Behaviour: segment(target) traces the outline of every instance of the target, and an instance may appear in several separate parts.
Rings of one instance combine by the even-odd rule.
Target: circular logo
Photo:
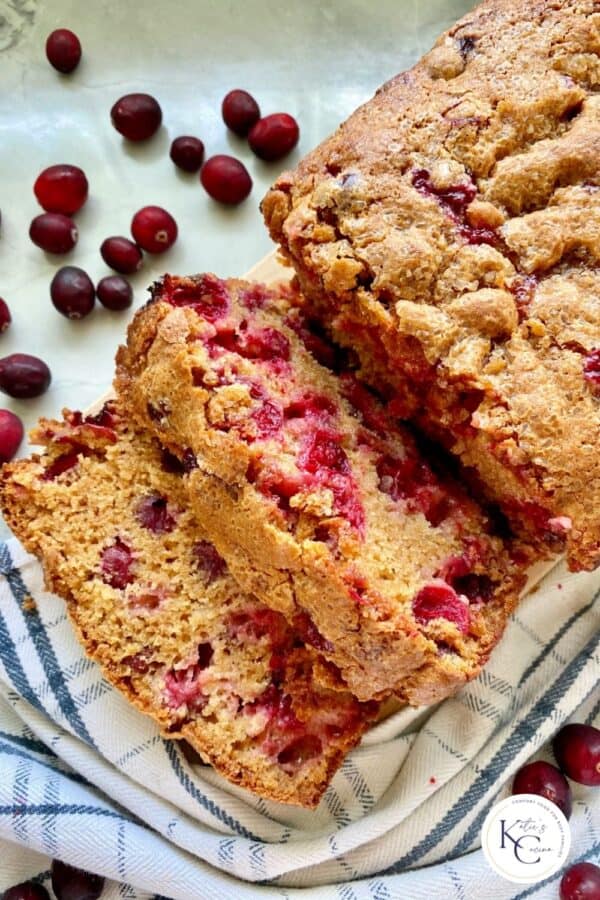
[[[561,868],[566,860],[570,847],[570,832],[567,820],[559,808],[544,797],[532,794],[518,794],[508,797],[492,808],[485,819],[482,830],[482,849],[489,864],[497,873],[509,881],[524,884],[532,884],[548,878]]]

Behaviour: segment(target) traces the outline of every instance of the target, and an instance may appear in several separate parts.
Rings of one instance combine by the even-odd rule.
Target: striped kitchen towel
[[[559,877],[525,889],[503,880],[488,867],[479,848],[481,825],[490,806],[506,794],[514,771],[533,756],[547,755],[546,742],[566,719],[597,723],[600,714],[599,677],[600,574],[570,575],[560,566],[523,602],[481,677],[435,709],[400,712],[375,727],[344,763],[318,809],[311,812],[264,801],[223,781],[210,767],[190,765],[175,743],[161,738],[154,724],[127,704],[83,654],[73,635],[62,600],[44,591],[40,566],[14,540],[0,547],[0,890],[29,876],[47,880],[49,859],[57,857],[110,878],[102,899],[158,897],[221,900],[265,897],[352,900],[443,898],[556,898]],[[600,790],[575,786],[570,861],[598,858],[600,845]]]

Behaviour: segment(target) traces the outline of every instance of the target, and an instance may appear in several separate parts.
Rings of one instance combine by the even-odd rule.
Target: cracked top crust
[[[521,2],[489,0],[459,21],[413,69],[392,79],[291,173],[283,173],[262,203],[269,230],[294,266],[309,302],[337,336],[358,348],[364,376],[380,386],[385,380],[404,395],[405,413],[441,432],[465,463],[478,469],[491,495],[505,502],[511,515],[532,509],[547,532],[562,520],[572,568],[592,568],[599,560],[600,463],[597,449],[600,430],[600,101],[600,3],[587,0]],[[468,417],[460,406],[464,392],[469,392]]]

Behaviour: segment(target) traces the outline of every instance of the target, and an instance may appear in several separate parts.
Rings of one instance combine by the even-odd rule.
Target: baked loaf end
[[[523,582],[522,567],[513,561],[483,512],[453,480],[422,454],[411,434],[390,417],[375,396],[356,381],[333,346],[303,318],[295,292],[204,275],[193,278],[166,277],[154,288],[154,300],[135,316],[126,346],[118,352],[116,389],[138,420],[181,460],[192,507],[238,582],[284,615],[302,635],[340,669],[351,691],[362,700],[392,692],[417,705],[447,696],[476,674],[499,638]]]
[[[188,510],[180,466],[147,435],[134,430],[118,406],[111,403],[96,417],[67,412],[62,422],[42,420],[34,438],[46,447],[43,454],[2,468],[1,502],[7,521],[28,550],[42,559],[48,588],[62,596],[86,652],[99,663],[106,678],[136,706],[157,721],[166,737],[184,738],[227,779],[272,800],[315,807],[347,751],[356,744],[377,713],[377,703],[361,704],[347,692],[334,671],[286,625],[285,618],[238,589],[224,563]]]
[[[282,175],[262,203],[269,231],[294,267],[313,313],[333,332],[336,340],[354,348],[361,358],[362,376],[386,394],[398,412],[419,422],[476,470],[487,491],[524,530],[559,549],[565,544],[572,569],[593,569],[600,557],[600,272],[600,96],[600,8],[591,0],[488,0],[452,27],[414,68],[387,83],[293,171]]]

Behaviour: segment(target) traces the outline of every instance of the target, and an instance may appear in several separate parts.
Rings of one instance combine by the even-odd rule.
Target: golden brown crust
[[[29,551],[41,557],[47,586],[65,599],[72,622],[88,655],[100,663],[104,676],[139,709],[156,720],[167,737],[184,738],[226,778],[269,799],[315,807],[348,750],[356,744],[376,714],[377,704],[359,704],[311,648],[306,648],[287,626],[285,620],[239,589],[188,510],[181,475],[163,468],[160,447],[148,436],[134,430],[114,404],[103,425],[83,422],[67,412],[62,422],[42,420],[35,439],[46,446],[45,454],[7,465],[2,469],[1,500],[7,522]],[[131,552],[131,581],[114,569],[106,576],[106,550],[117,542]]]
[[[384,436],[367,429],[358,412],[341,396],[341,380],[316,362],[287,322],[299,298],[273,290],[258,307],[249,307],[244,297],[254,287],[239,281],[220,282],[212,276],[183,279],[168,276],[155,289],[155,300],[136,316],[128,334],[128,346],[119,350],[116,389],[138,421],[181,458],[193,460],[186,477],[191,505],[239,583],[292,621],[307,614],[322,653],[338,666],[350,688],[361,700],[395,691],[415,705],[441,698],[475,675],[498,639],[524,579],[499,539],[486,534],[487,520],[456,484],[437,478],[420,458],[412,437],[387,417]],[[417,596],[433,582],[435,592],[455,578],[464,590],[475,590],[465,627],[438,615],[418,622],[413,611]],[[327,432],[343,455],[336,457],[337,473],[347,472],[346,511],[336,509],[324,466],[319,488],[306,476],[306,451],[316,432]],[[442,505],[439,520],[415,499],[393,498],[394,466],[386,470],[389,461],[413,466],[410,490],[424,477],[428,484],[418,496],[431,498],[430,489]],[[284,371],[257,357],[257,334],[272,333],[288,347]],[[272,474],[290,487],[283,506],[261,487]],[[268,407],[280,424],[266,439],[255,433],[260,414]],[[194,292],[198,292],[200,306],[222,303],[227,311],[206,317],[194,311]],[[318,396],[317,410],[297,411],[306,395]],[[477,586],[484,582],[491,595],[482,602]],[[364,527],[351,524],[351,511],[364,518]],[[337,544],[332,550],[322,532],[336,535]],[[460,612],[467,595],[454,596]],[[231,334],[246,346],[241,356]],[[184,306],[172,299],[179,294],[188,298]],[[332,408],[322,420],[317,411]],[[373,398],[374,413],[381,409]]]
[[[402,412],[442,435],[465,464],[477,468],[490,495],[503,501],[507,512],[527,530],[566,545],[572,568],[593,568],[600,556],[600,460],[597,449],[600,430],[600,353],[600,304],[600,102],[594,93],[600,84],[600,7],[592,0],[502,0],[488,0],[451,28],[413,69],[394,78],[291,172],[283,173],[262,203],[268,229],[294,267],[311,306],[337,337],[360,352],[364,377],[402,398]]]

